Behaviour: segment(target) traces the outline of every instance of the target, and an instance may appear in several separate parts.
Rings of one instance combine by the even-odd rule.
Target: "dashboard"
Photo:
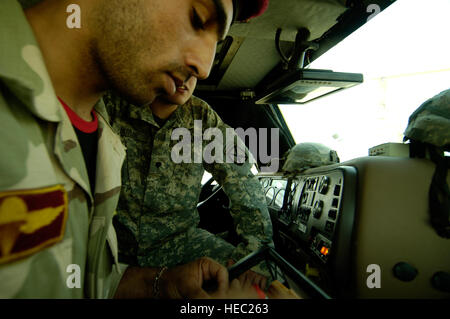
[[[434,163],[425,159],[398,158],[377,156],[360,158],[343,163],[311,169],[297,175],[269,174],[259,174],[258,177],[263,188],[274,228],[274,244],[277,252],[330,296],[336,298],[450,298],[450,241],[439,236],[430,225],[429,206],[429,191],[435,168]],[[373,284],[374,277],[378,283]]]
[[[289,257],[289,261],[299,268],[309,277],[323,288],[328,294],[336,296],[336,289],[347,280],[341,276],[337,276],[340,269],[348,267],[348,262],[350,253],[351,233],[355,212],[355,197],[357,173],[355,167],[340,167],[326,173],[298,175],[294,177],[285,177],[278,175],[260,177],[275,230],[275,245],[282,254]]]

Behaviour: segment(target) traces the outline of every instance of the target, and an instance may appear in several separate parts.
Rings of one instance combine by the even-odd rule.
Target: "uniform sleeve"
[[[232,254],[232,259],[236,261],[242,258],[265,245],[269,245],[273,247],[273,242],[272,238],[273,234],[272,225],[262,187],[256,177],[251,171],[252,166],[255,161],[241,139],[235,134],[233,129],[226,125],[212,109],[209,109],[207,116],[208,125],[215,127],[221,131],[224,138],[223,144],[223,163],[216,161],[207,164],[204,157],[204,167],[215,179],[223,188],[231,203],[230,212],[234,221],[235,229],[241,241]]]

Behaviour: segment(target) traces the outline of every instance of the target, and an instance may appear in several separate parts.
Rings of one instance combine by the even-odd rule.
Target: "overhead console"
[[[438,236],[429,224],[428,207],[428,192],[435,165],[427,160],[384,157],[365,157],[343,163],[312,169],[294,176],[272,175],[260,175],[259,179],[264,189],[274,228],[274,240],[277,252],[332,297],[341,298],[450,298],[445,282],[450,274],[450,241]]]

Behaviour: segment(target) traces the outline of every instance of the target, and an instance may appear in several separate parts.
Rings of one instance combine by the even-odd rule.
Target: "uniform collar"
[[[39,47],[29,24],[19,3],[15,0],[0,0],[0,79],[17,98],[35,115],[44,120],[58,122],[62,120],[62,114],[63,110],[57,99]]]
[[[143,121],[155,127],[159,128],[159,126],[155,120],[155,118],[151,110],[150,106],[146,105],[147,106],[137,106],[127,102],[127,114],[129,118],[134,119],[138,119]],[[174,121],[178,122],[181,117],[179,116],[181,105],[170,116],[166,121],[165,126],[171,125]]]
[[[129,118],[134,119],[138,119],[146,122],[153,126],[158,127],[159,127],[155,120],[152,112],[149,105],[141,106],[137,106],[133,104],[129,103],[126,103],[127,110],[127,114]]]
[[[172,115],[173,122],[173,126],[178,127],[183,127],[188,129],[192,127],[194,127],[189,124],[191,116],[188,115],[189,111],[188,112],[191,99],[189,99],[186,103],[178,107],[174,113]]]
[[[103,99],[100,99],[94,107],[94,109],[98,115],[99,115],[104,119],[106,123],[109,123],[109,117],[104,103]]]
[[[188,129],[194,127],[194,123],[192,117],[192,107],[196,99],[199,100],[193,95],[185,104],[180,106],[174,111],[168,119],[165,124],[165,128],[176,127],[183,127]],[[144,121],[153,126],[159,127],[154,118],[154,116],[149,106],[137,106],[130,103],[125,103],[127,109],[126,113],[128,117],[132,119],[136,119]]]
[[[198,98],[192,95],[192,97],[183,105],[178,108],[174,114],[174,117],[176,117],[175,124],[177,127],[181,127],[185,128],[190,129],[194,128],[194,112],[193,107],[198,99]]]

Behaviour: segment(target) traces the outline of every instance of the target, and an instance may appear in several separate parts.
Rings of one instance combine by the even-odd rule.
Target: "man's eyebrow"
[[[216,10],[218,26],[218,38],[222,41],[225,37],[225,31],[227,28],[227,24],[228,18],[223,4],[223,0],[213,0],[214,5]]]

